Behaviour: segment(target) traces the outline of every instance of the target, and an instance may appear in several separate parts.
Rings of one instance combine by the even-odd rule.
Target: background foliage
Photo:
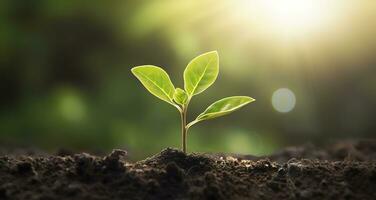
[[[220,57],[220,74],[215,84],[191,103],[189,115],[191,119],[215,100],[231,95],[246,95],[254,97],[257,101],[234,115],[203,123],[191,129],[188,142],[190,151],[224,152],[266,154],[286,145],[310,142],[322,143],[331,139],[361,137],[375,137],[376,83],[375,75],[376,29],[376,5],[371,1],[347,1],[333,5],[331,12],[335,17],[330,24],[324,24],[313,29],[293,29],[277,26],[261,17],[254,4],[241,0],[231,1],[219,0],[181,1],[177,0],[141,1],[113,1],[85,0],[77,1],[55,0],[2,0],[0,4],[0,140],[2,144],[25,144],[51,150],[62,147],[84,150],[107,150],[111,148],[127,148],[135,159],[150,155],[167,146],[180,147],[179,118],[177,111],[169,105],[162,103],[142,88],[130,72],[131,67],[144,64],[162,65],[178,88],[183,86],[181,75],[189,60],[205,51],[218,50]],[[295,109],[282,114],[272,107],[272,95],[278,88],[289,88],[296,97]]]

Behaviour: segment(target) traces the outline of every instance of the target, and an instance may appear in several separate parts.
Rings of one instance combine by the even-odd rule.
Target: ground
[[[376,141],[368,140],[359,141],[340,142],[326,147],[320,148],[310,145],[285,149],[273,155],[266,157],[258,157],[246,155],[204,154],[195,153],[186,155],[178,149],[167,148],[150,158],[134,163],[128,161],[127,152],[122,150],[115,150],[107,156],[95,156],[84,153],[74,154],[65,151],[61,151],[54,155],[26,152],[18,153],[2,152],[0,158],[0,199],[21,199],[30,200],[39,199],[43,200],[54,199],[109,199],[113,200],[120,199],[266,199],[376,199]]]

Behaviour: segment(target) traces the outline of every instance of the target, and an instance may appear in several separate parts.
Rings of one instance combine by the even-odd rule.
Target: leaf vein
[[[146,75],[141,72],[138,73],[143,76],[145,78],[162,91],[164,95],[166,95],[169,100],[172,101],[172,100],[168,94],[167,95],[166,90],[165,92],[163,88],[162,88],[151,79]]]
[[[199,80],[198,80],[193,88],[191,96],[192,95],[193,95],[195,91],[197,88],[197,87],[201,81],[205,74],[207,70],[209,65],[212,61],[214,58],[210,58],[209,63],[208,61],[205,67],[204,72],[200,75]]]

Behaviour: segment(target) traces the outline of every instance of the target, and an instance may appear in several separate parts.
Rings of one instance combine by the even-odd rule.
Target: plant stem
[[[186,124],[187,112],[187,108],[185,107],[182,108],[181,117],[182,139],[182,149],[184,153],[186,153],[187,147],[187,131]]]

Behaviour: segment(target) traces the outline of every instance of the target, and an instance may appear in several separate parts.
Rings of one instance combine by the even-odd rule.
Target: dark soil
[[[310,145],[294,148],[289,148],[268,157],[261,157],[218,154],[192,154],[186,155],[179,150],[168,148],[154,156],[136,163],[128,163],[127,158],[127,152],[120,150],[115,150],[106,157],[93,156],[85,153],[71,155],[70,151],[62,151],[57,155],[44,155],[40,154],[30,155],[11,154],[0,156],[0,199],[23,199],[28,200],[39,199],[43,200],[54,199],[197,199],[344,199],[376,199],[376,141],[360,141],[356,142],[337,143],[327,148],[320,148]]]

